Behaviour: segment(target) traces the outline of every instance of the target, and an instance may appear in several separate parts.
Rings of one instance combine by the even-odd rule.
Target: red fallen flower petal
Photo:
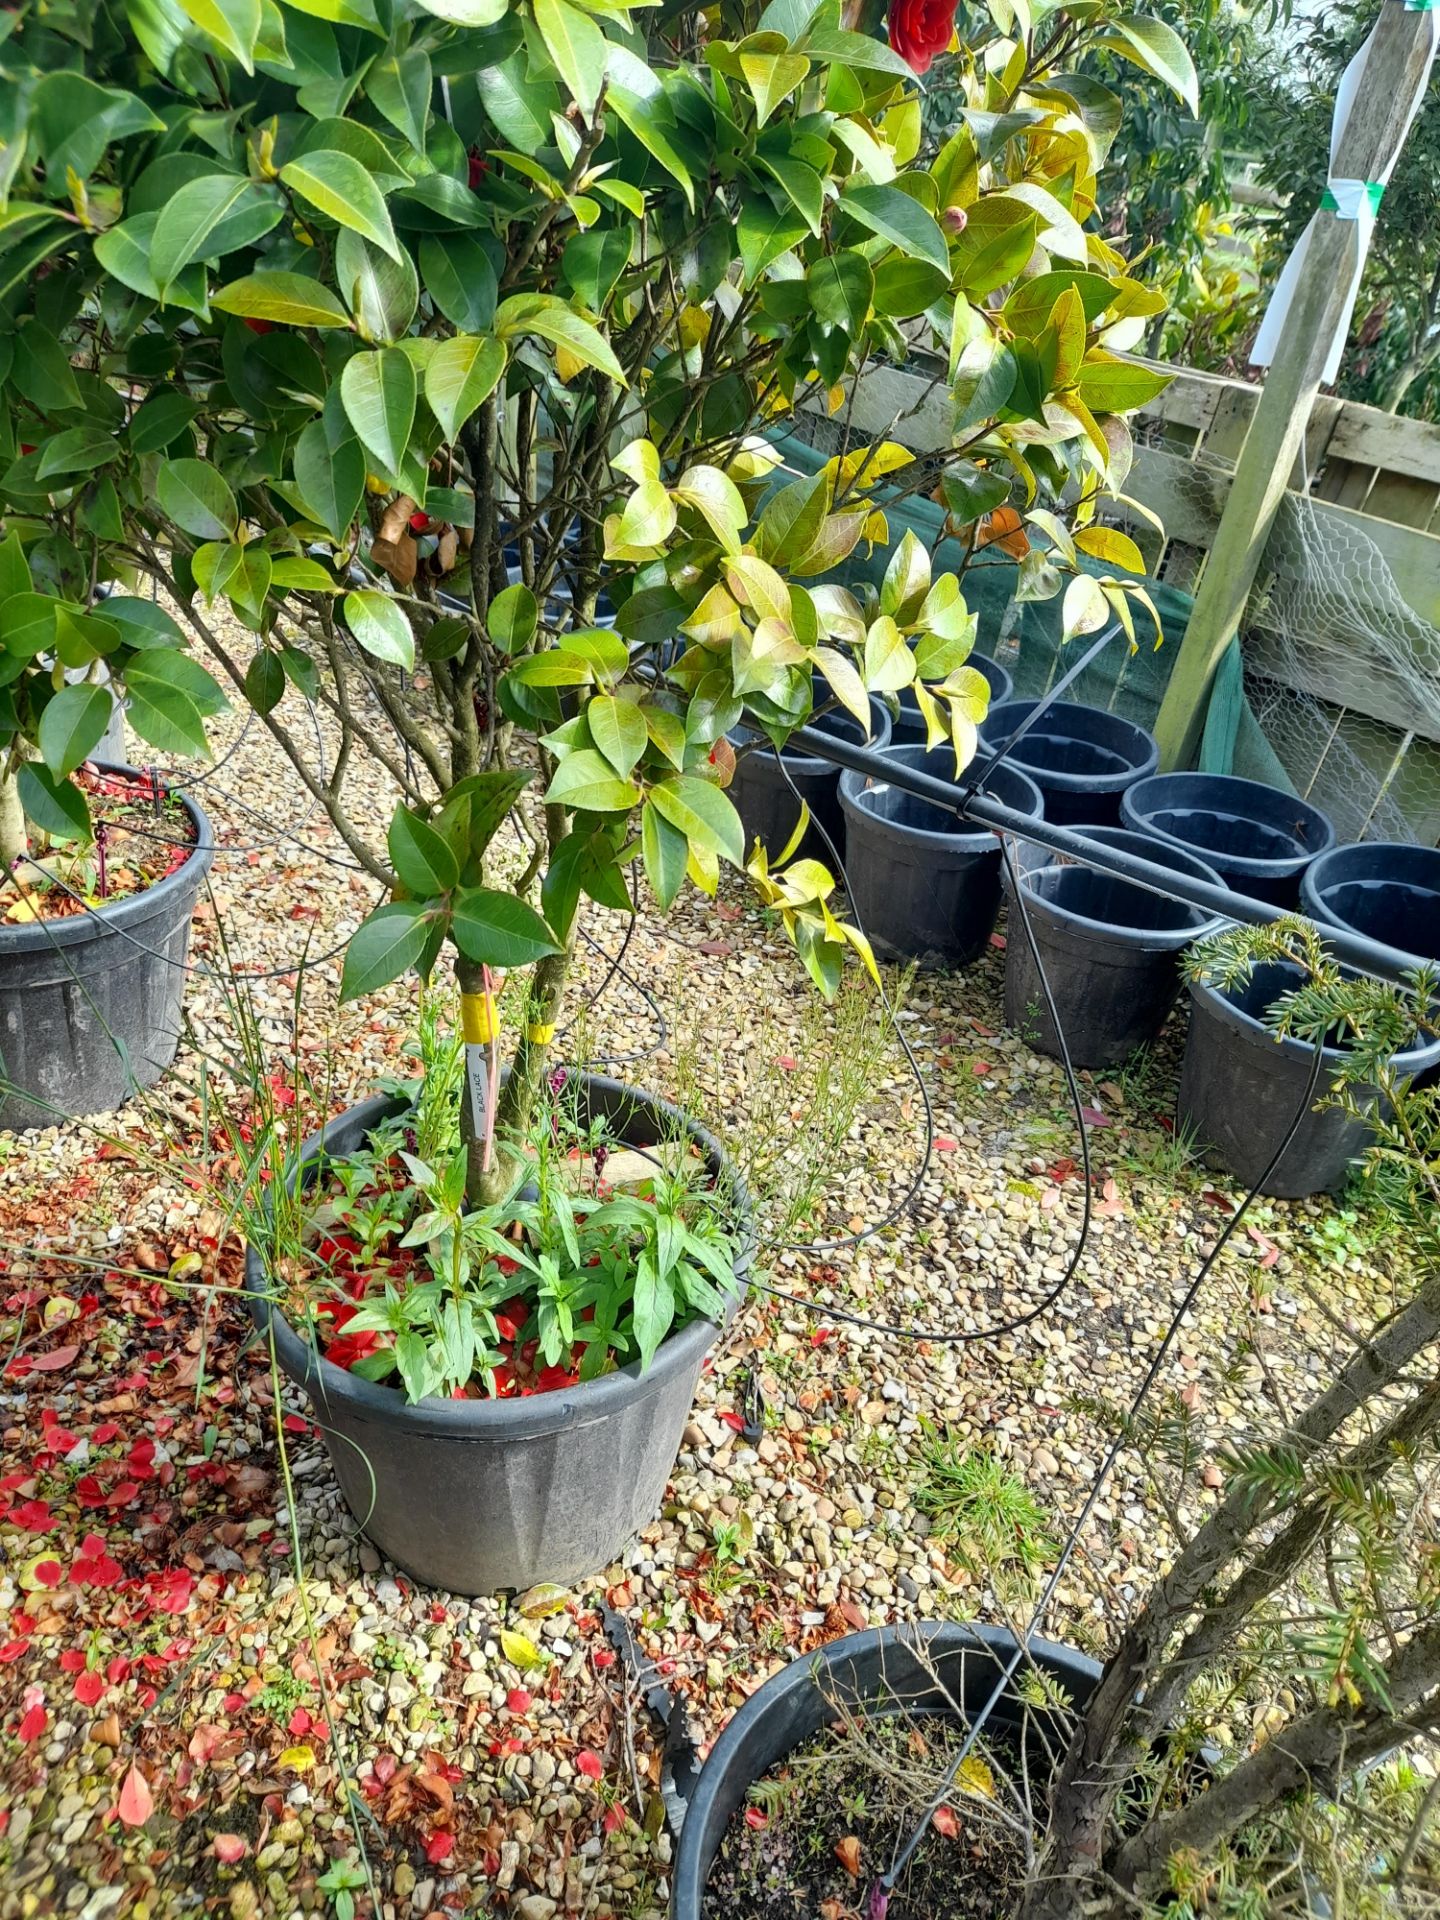
[[[245,1858],[248,1852],[248,1842],[244,1837],[235,1834],[221,1833],[214,1836],[212,1842],[212,1850],[215,1856],[222,1864],[233,1865]]]
[[[454,1833],[444,1830],[437,1830],[427,1842],[425,1850],[427,1861],[431,1864],[438,1864],[448,1859],[454,1848],[455,1838]]]
[[[333,1364],[346,1370],[352,1368],[357,1361],[373,1353],[382,1343],[382,1335],[374,1331],[365,1331],[331,1341],[325,1348],[325,1358]]]
[[[96,1476],[92,1474],[83,1475],[76,1483],[75,1490],[79,1505],[83,1508],[104,1506],[107,1497],[104,1489]]]
[[[46,1559],[35,1563],[33,1567],[34,1576],[41,1585],[48,1588],[55,1588],[63,1583],[65,1576],[64,1569],[58,1561]]]
[[[559,1365],[547,1365],[540,1370],[536,1382],[536,1390],[542,1393],[560,1390],[576,1385],[578,1381],[578,1373]]]
[[[0,1663],[9,1664],[16,1660],[29,1651],[29,1641],[20,1637],[8,1641],[0,1646]]]
[[[598,1754],[588,1748],[579,1752],[576,1757],[576,1765],[579,1772],[593,1780],[599,1780],[603,1774],[603,1764]]]
[[[96,1705],[107,1689],[103,1675],[97,1672],[84,1672],[77,1676],[74,1685],[74,1697],[81,1704],[88,1707]]]
[[[310,1423],[302,1416],[295,1414],[287,1414],[282,1421],[283,1428],[289,1432],[299,1434],[309,1433]]]
[[[127,1826],[140,1827],[146,1823],[154,1810],[153,1796],[148,1782],[136,1763],[132,1762],[121,1789],[117,1804],[117,1811],[122,1822]]]
[[[114,1656],[106,1666],[106,1678],[112,1685],[121,1683],[128,1677],[132,1664],[128,1657],[121,1656]]]
[[[955,1152],[958,1148],[958,1141],[951,1136],[936,1135],[932,1143],[935,1151],[941,1153],[948,1153]]]
[[[312,1730],[313,1722],[311,1714],[305,1708],[297,1708],[292,1714],[287,1724],[287,1731],[291,1736],[298,1737],[308,1734]]]
[[[514,1688],[507,1693],[506,1704],[509,1711],[517,1715],[524,1715],[531,1709],[533,1695],[525,1688]]]
[[[959,1824],[955,1812],[949,1806],[941,1805],[934,1810],[931,1817],[933,1826],[945,1836],[953,1840],[959,1838]]]
[[[623,1808],[617,1805],[612,1805],[606,1809],[602,1821],[603,1830],[607,1835],[612,1833],[624,1823],[627,1817],[626,1812]]]
[[[244,1695],[236,1691],[226,1694],[222,1703],[223,1709],[227,1714],[233,1714],[244,1711],[248,1703]]]
[[[68,1649],[60,1654],[58,1662],[60,1670],[67,1672],[83,1672],[86,1668],[87,1663],[85,1654],[77,1649]]]
[[[121,1429],[118,1424],[112,1421],[107,1421],[95,1429],[91,1437],[95,1445],[101,1446],[109,1444],[120,1437]]]
[[[617,1657],[613,1650],[606,1648],[600,1648],[595,1651],[592,1657],[593,1664],[597,1670],[604,1670],[614,1665]]]
[[[373,1776],[382,1784],[388,1784],[394,1777],[398,1764],[394,1755],[385,1753],[376,1757],[373,1766]]]
[[[37,1705],[31,1707],[22,1717],[17,1730],[18,1738],[25,1743],[30,1743],[38,1739],[45,1729],[48,1719],[44,1706]]]
[[[734,1431],[742,1434],[746,1426],[742,1416],[737,1412],[729,1410],[720,1410],[719,1415],[720,1420]]]
[[[53,1517],[49,1504],[43,1500],[31,1499],[15,1507],[8,1517],[10,1524],[29,1532],[42,1533],[48,1530],[53,1523]]]
[[[745,1813],[745,1824],[754,1830],[761,1831],[768,1827],[768,1817],[759,1807],[748,1807]]]

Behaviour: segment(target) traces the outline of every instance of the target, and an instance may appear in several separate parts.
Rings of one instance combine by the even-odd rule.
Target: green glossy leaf
[[[720,788],[695,776],[676,775],[656,784],[650,791],[650,804],[690,842],[710,852],[721,854],[737,866],[744,865],[744,829],[733,804]]]
[[[933,215],[899,187],[883,184],[863,184],[845,188],[839,206],[869,230],[912,258],[927,262],[949,277],[949,252],[945,236]]]
[[[640,799],[640,790],[631,780],[621,778],[599,752],[592,749],[582,749],[571,753],[562,761],[544,797],[547,803],[561,804],[573,810],[601,813],[627,812]]]
[[[612,695],[597,695],[586,704],[585,715],[595,746],[618,775],[623,778],[629,775],[644,753],[649,738],[643,714],[635,703]]]
[[[227,173],[215,174],[189,182],[160,210],[151,243],[150,270],[162,294],[191,261],[217,259],[238,248],[249,246],[280,224],[285,206],[276,188]]]
[[[737,236],[746,282],[753,285],[771,264],[806,239],[810,230],[805,220],[789,207],[779,209],[763,194],[746,195],[742,202],[737,222]]]
[[[498,285],[495,266],[482,242],[470,234],[424,234],[419,247],[420,266],[426,289],[440,312],[462,333],[474,334],[487,330],[494,322]]]
[[[459,863],[446,838],[431,824],[401,805],[397,807],[391,821],[387,842],[390,862],[402,883],[411,894],[424,898],[448,892],[459,881]]]
[[[346,949],[340,992],[342,1004],[380,989],[416,965],[425,950],[430,931],[424,903],[414,901],[387,903],[368,916],[361,924]]]
[[[58,780],[63,780],[88,758],[105,734],[114,710],[113,698],[108,688],[92,685],[71,685],[63,688],[50,699],[40,717],[37,739],[42,759]]]
[[[368,169],[354,155],[336,150],[320,150],[289,162],[280,172],[281,182],[327,217],[369,239],[396,260],[401,251],[383,194]]]
[[[252,708],[263,716],[272,711],[283,697],[286,681],[283,663],[278,655],[267,648],[256,652],[247,668],[244,681],[246,698]]]
[[[419,282],[413,262],[405,251],[395,260],[351,230],[344,228],[338,235],[336,249],[336,277],[362,338],[387,344],[404,335],[415,315],[419,297]]]
[[[255,51],[261,28],[261,0],[178,0],[178,4],[191,21],[237,59],[248,74],[253,72]]]
[[[213,467],[198,459],[184,458],[161,463],[156,478],[156,495],[162,511],[181,530],[200,541],[216,541],[233,537],[239,525],[238,507],[229,485]]]
[[[414,634],[400,606],[387,594],[372,589],[346,594],[343,604],[345,618],[357,643],[374,658],[410,671],[414,664]]]
[[[1130,412],[1148,403],[1169,385],[1173,375],[1136,361],[1125,360],[1103,352],[1095,352],[1081,366],[1076,385],[1081,398],[1094,414]]]
[[[604,35],[590,16],[568,0],[533,0],[534,21],[545,47],[579,109],[587,119],[593,115],[604,76],[608,47]]]
[[[1175,29],[1164,20],[1151,16],[1129,15],[1109,23],[1110,30],[1091,45],[1112,52],[1140,67],[1169,86],[1197,118],[1200,113],[1198,77],[1189,50]]]
[[[583,364],[597,368],[623,387],[627,384],[623,371],[609,344],[595,326],[553,296],[538,294],[511,295],[499,305],[495,317],[495,332],[502,339],[528,333],[565,346]]]
[[[689,853],[689,845],[684,833],[672,825],[648,799],[641,813],[641,850],[647,878],[661,908],[667,911],[677,896],[684,881]]]
[[[26,817],[38,830],[56,842],[89,841],[93,837],[88,803],[84,794],[67,779],[59,779],[44,765],[26,761],[20,768],[17,784],[22,809]]]
[[[507,356],[505,346],[492,336],[477,337],[460,335],[440,343],[425,368],[425,397],[449,442],[458,438],[461,428],[496,387],[503,373]]]
[[[325,328],[349,326],[349,319],[338,299],[318,281],[303,275],[278,271],[260,271],[235,281],[211,297],[211,306],[219,312],[291,325]]]
[[[205,719],[222,711],[227,703],[217,684],[204,668],[184,654],[167,649],[153,649],[140,654],[126,668],[127,719],[143,739],[165,753],[209,755],[204,725]]]
[[[474,963],[504,970],[524,966],[562,951],[548,925],[534,909],[513,894],[483,887],[461,889],[453,898],[452,936],[463,954]]]
[[[401,133],[417,153],[423,153],[433,81],[430,57],[422,47],[414,46],[399,54],[386,54],[372,63],[365,76],[365,90],[378,111]]]
[[[492,599],[489,605],[487,623],[489,636],[495,646],[510,654],[521,652],[531,644],[538,627],[539,607],[535,594],[522,583],[517,582],[505,588]]]
[[[387,477],[398,478],[414,421],[417,393],[415,368],[406,353],[395,347],[356,354],[347,361],[341,375],[340,388],[345,411],[360,441]]]

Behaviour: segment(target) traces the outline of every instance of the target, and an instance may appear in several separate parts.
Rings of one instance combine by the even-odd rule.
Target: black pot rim
[[[172,790],[171,797],[180,800],[195,830],[195,840],[183,863],[172,873],[142,891],[68,917],[16,925],[0,924],[0,964],[9,956],[80,945],[128,930],[188,891],[197,893],[213,861],[215,845],[210,819],[185,790]],[[144,779],[143,771],[127,765],[90,761],[99,773]]]
[[[1409,877],[1400,872],[1387,883],[1415,892],[1432,891],[1440,905],[1440,849],[1407,842],[1358,842],[1334,846],[1316,858],[1306,869],[1301,879],[1301,908],[1321,925],[1363,932],[1368,931],[1349,918],[1327,897],[1330,889],[1356,884],[1386,884],[1385,876],[1366,871],[1374,864],[1374,857],[1418,870]],[[1434,966],[1439,955],[1396,947],[1391,941],[1383,942],[1409,967]]]
[[[926,829],[888,820],[865,805],[863,795],[870,790],[871,776],[852,769],[841,773],[839,795],[845,815],[905,844],[939,854],[945,852],[978,853],[996,849],[997,832],[987,826],[971,826],[967,831],[959,821],[955,832]],[[1009,761],[989,770],[980,778],[979,791],[1036,819],[1043,819],[1043,796],[1032,775]],[[883,757],[923,771],[923,760],[932,752],[943,752],[943,745],[933,749],[910,742],[892,743],[878,749]],[[1025,795],[1023,805],[994,792],[990,780],[998,773],[1020,782]]]
[[[997,1671],[1015,1652],[1018,1640],[1008,1629],[981,1623],[924,1620],[905,1626],[885,1626],[844,1636],[792,1661],[763,1684],[729,1721],[709,1753],[687,1808],[676,1851],[672,1882],[672,1912],[687,1919],[700,1913],[711,1863],[700,1863],[698,1836],[735,1757],[749,1743],[753,1730],[778,1705],[795,1692],[812,1687],[815,1668],[834,1669],[869,1648],[882,1650],[902,1645],[919,1635],[937,1653],[965,1648],[990,1652],[997,1660]],[[1099,1663],[1068,1645],[1036,1638],[1030,1644],[1035,1661],[1093,1687],[1103,1671]]]
[[[1158,746],[1148,730],[1121,715],[1082,702],[1056,701],[1048,705],[1044,718],[1063,720],[1069,715],[1081,714],[1100,718],[1114,728],[1117,737],[1109,750],[1133,755],[1128,773],[1083,774],[1035,766],[1026,757],[1028,735],[1021,738],[1005,756],[1005,763],[1019,767],[1044,788],[1080,794],[1111,792],[1152,774],[1158,759]],[[990,729],[1000,714],[1016,707],[1034,708],[1040,702],[1033,696],[1013,697],[989,710],[981,730]],[[1002,733],[997,728],[992,739],[982,739],[982,750],[994,755],[1024,716],[1018,714]],[[1039,732],[1054,735],[1059,729],[1042,727]]]
[[[1172,930],[1134,928],[1123,923],[1098,920],[1047,898],[1035,885],[1041,876],[1084,862],[1051,860],[1018,870],[1018,883],[1024,891],[1027,911],[1043,921],[1071,928],[1080,934],[1138,950],[1153,951],[1177,950],[1211,935],[1230,923],[1222,913],[1203,917],[1204,909],[1191,908],[1196,925]],[[1158,851],[1168,857],[1154,864],[1173,864],[1176,870],[1221,888],[1224,884],[1220,874],[1189,848],[1163,842],[1158,849],[1149,836],[1123,828],[1093,826],[1083,829],[1087,838],[1152,860]]]
[[[1269,1051],[1272,1057],[1280,1053],[1307,1067],[1313,1058],[1314,1048],[1311,1043],[1291,1036],[1280,1036],[1258,1019],[1235,1004],[1223,990],[1202,980],[1190,980],[1189,991],[1197,1009],[1203,1011],[1219,1024],[1226,1026],[1245,1043]],[[1400,1073],[1412,1076],[1440,1063],[1440,1039],[1424,1046],[1412,1048],[1392,1056],[1392,1062]],[[1323,1062],[1339,1065],[1347,1056],[1347,1050],[1327,1045],[1322,1050]]]
[[[1290,796],[1266,784],[1238,776],[1188,772],[1149,775],[1128,789],[1122,799],[1122,814],[1135,829],[1165,843],[1222,864],[1228,872],[1250,876],[1260,880],[1283,880],[1308,868],[1313,861],[1335,848],[1336,829],[1326,814],[1298,796]],[[1262,795],[1282,799],[1317,825],[1317,845],[1292,856],[1265,857],[1214,853],[1154,823],[1153,812],[1141,811],[1146,802],[1160,810],[1166,803],[1161,790],[1167,782],[1203,780],[1234,796],[1243,817],[1245,795]]]
[[[649,1398],[679,1371],[698,1368],[719,1329],[714,1321],[700,1317],[665,1338],[643,1374],[637,1360],[573,1388],[521,1398],[476,1400],[426,1399],[411,1405],[402,1392],[335,1366],[298,1335],[278,1307],[265,1296],[266,1276],[259,1252],[247,1245],[244,1287],[259,1336],[273,1340],[276,1360],[286,1375],[325,1405],[342,1404],[350,1417],[404,1428],[413,1433],[460,1439],[470,1436],[525,1440],[605,1419],[616,1408]],[[725,1167],[744,1226],[734,1271],[742,1284],[756,1249],[747,1187],[710,1131],[670,1102],[602,1075],[580,1074],[584,1083],[606,1095],[636,1100],[684,1125],[714,1167]],[[375,1095],[340,1114],[303,1142],[297,1162],[286,1173],[287,1188],[318,1167],[329,1134],[345,1122],[362,1122],[367,1128],[405,1107],[403,1096]],[[726,1325],[743,1299],[743,1287],[727,1306]]]

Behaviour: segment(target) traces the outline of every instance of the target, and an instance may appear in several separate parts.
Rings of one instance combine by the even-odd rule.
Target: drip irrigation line
[[[1004,761],[1018,743],[1122,630],[1118,623],[1114,623],[1101,634],[1055,685],[1034,702],[1031,711],[982,765],[972,767],[973,776],[962,789],[962,801],[972,799],[991,772]]]
[[[967,1730],[961,1746],[947,1768],[938,1789],[875,1889],[882,1897],[880,1910],[930,1827],[934,1813],[946,1801],[963,1766],[995,1708],[1006,1693],[1041,1628],[1064,1573],[1078,1547],[1082,1533],[1101,1496],[1116,1465],[1132,1423],[1156,1381],[1185,1315],[1251,1206],[1284,1157],[1311,1108],[1320,1079],[1324,1055],[1323,1035],[1316,1043],[1304,1095],[1266,1167],[1225,1224],[1209,1254],[1204,1257],[1132,1397],[1125,1421],[1114,1436],[1018,1645]]]
[[[1000,850],[1011,884],[1012,893],[1060,1047],[1061,1061],[1077,1125],[1081,1160],[1083,1213],[1078,1238],[1062,1274],[1038,1303],[1016,1316],[979,1329],[910,1328],[864,1316],[847,1309],[833,1309],[752,1278],[749,1284],[760,1292],[808,1312],[887,1337],[948,1346],[961,1346],[1018,1332],[1049,1310],[1068,1288],[1087,1249],[1093,1224],[1090,1150],[1082,1096],[1053,993],[1018,881],[1009,848],[1001,837]],[[928,1173],[933,1153],[933,1109],[920,1068],[882,984],[881,997],[921,1092],[925,1108],[926,1146],[920,1170],[902,1198],[881,1219],[840,1240],[825,1242],[770,1242],[779,1250],[814,1252],[851,1247],[875,1236],[910,1206]],[[842,862],[822,824],[815,823],[850,893]]]

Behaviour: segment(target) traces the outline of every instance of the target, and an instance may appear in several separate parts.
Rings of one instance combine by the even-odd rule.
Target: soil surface
[[[941,1776],[961,1743],[963,1728],[929,1716],[923,1722],[894,1718],[820,1734],[758,1783],[728,1825],[707,1884],[701,1920],[845,1920],[869,1907],[870,1891],[927,1810]],[[1014,1911],[1026,1861],[1020,1838],[967,1797],[939,1807],[890,1897],[885,1920],[1006,1920]]]
[[[177,795],[143,775],[134,780],[82,767],[74,779],[87,796],[95,829],[95,842],[82,850],[60,845],[41,856],[20,862],[11,874],[0,873],[0,923],[13,924],[72,918],[144,891],[177,870],[189,858],[195,839],[193,820]]]

